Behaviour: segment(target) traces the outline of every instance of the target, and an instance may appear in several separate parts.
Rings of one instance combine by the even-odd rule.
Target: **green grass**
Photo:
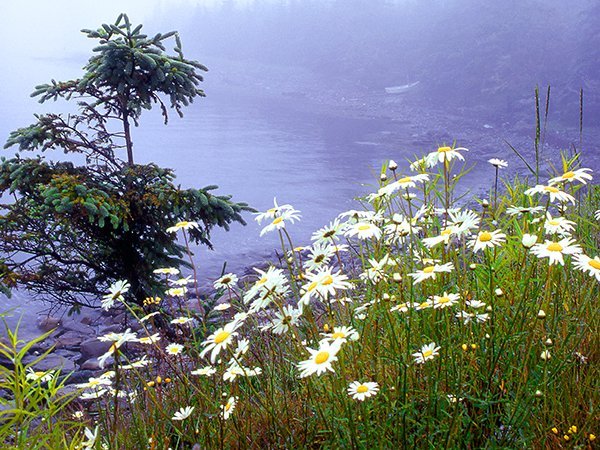
[[[574,203],[550,201],[547,195],[525,194],[530,187],[523,177],[504,182],[504,190],[491,183],[489,199],[456,198],[455,191],[467,169],[458,159],[445,159],[408,176],[428,173],[428,177],[408,179],[389,169],[377,189],[381,193],[414,180],[416,185],[362,199],[366,211],[372,211],[362,227],[381,230],[396,221],[399,231],[395,239],[346,237],[339,230],[323,240],[325,244],[348,245],[346,251],[332,251],[321,267],[333,270],[318,277],[304,269],[309,256],[295,247],[289,208],[279,208],[267,221],[280,236],[284,260],[275,284],[271,274],[220,288],[220,301],[232,306],[221,311],[212,300],[204,302],[202,314],[179,309],[181,298],[168,298],[140,309],[127,303],[127,293],[113,295],[138,319],[154,311],[170,320],[181,315],[195,320],[160,332],[153,325],[156,315],[144,321],[138,337],[160,333],[161,340],[153,344],[126,343],[113,353],[111,387],[125,394],[117,400],[108,391],[86,404],[85,425],[99,430],[95,447],[138,449],[206,448],[592,448],[598,421],[599,279],[575,267],[576,256],[564,254],[564,266],[539,257],[522,244],[523,233],[537,236],[537,244],[563,239],[546,232],[544,223],[561,216],[576,223],[570,233],[581,254],[597,257],[600,245],[599,220],[593,216],[600,204],[600,189],[596,184],[560,183],[555,186],[573,197]],[[302,377],[298,363],[310,358],[308,349],[318,349],[326,334],[341,326],[352,327],[360,336],[326,350],[337,358],[326,372]],[[444,211],[470,206],[475,226],[429,249],[424,239],[443,235],[452,220]],[[285,334],[277,335],[267,328],[305,298],[306,291],[315,292]],[[360,402],[346,393],[352,381],[377,382],[380,391]],[[475,252],[472,242],[482,231],[504,233],[495,246]],[[414,274],[434,264],[451,264],[451,270],[416,283]],[[151,364],[126,370],[121,367],[141,347]],[[201,356],[209,340],[215,344],[225,338],[232,340],[210,363],[211,350]],[[434,309],[431,299],[449,294],[460,295],[455,305]],[[431,342],[440,348],[420,365],[414,354]],[[578,168],[579,158],[564,158],[560,174]],[[244,367],[232,382],[222,378],[230,365]],[[193,406],[194,410],[185,420],[171,420],[179,408]],[[210,365],[217,371],[212,376],[192,375],[190,371]],[[164,350],[171,342],[183,345],[183,352],[173,356]],[[263,305],[243,300],[252,289],[258,292]],[[237,400],[226,419],[222,408],[232,396]],[[235,353],[241,339],[248,339],[248,351]],[[510,215],[513,207],[540,208]],[[356,221],[350,216],[341,220],[349,228]],[[257,367],[262,373],[246,377]],[[337,286],[328,293],[316,291]]]

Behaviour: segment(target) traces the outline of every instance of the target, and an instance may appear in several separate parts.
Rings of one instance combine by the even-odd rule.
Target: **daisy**
[[[412,355],[415,359],[415,364],[424,364],[426,361],[434,359],[439,353],[438,353],[441,347],[437,346],[435,342],[431,342],[433,343],[427,344],[422,346],[419,352],[413,353]]]
[[[120,280],[113,283],[109,288],[109,293],[103,296],[101,303],[101,307],[105,310],[109,309],[114,305],[115,301],[124,302],[123,294],[127,293],[131,285],[126,281]]]
[[[455,313],[455,317],[459,319],[462,319],[465,325],[471,322],[474,317],[475,319],[475,314],[471,313],[467,311],[461,310],[462,311]]]
[[[532,196],[535,194],[542,194],[549,195],[550,201],[553,202],[556,200],[562,203],[570,202],[575,205],[575,198],[569,194],[566,193],[552,186],[540,185],[536,185],[536,186],[525,191],[525,195]]]
[[[214,281],[213,285],[215,289],[222,289],[233,288],[238,283],[238,276],[232,273],[227,273]]]
[[[310,358],[297,364],[301,372],[299,376],[302,378],[315,374],[320,375],[328,370],[334,372],[332,366],[332,362],[337,361],[337,356],[342,344],[342,340],[338,339],[331,342],[327,340],[320,341],[319,348],[315,350],[310,348],[306,348],[310,354]]]
[[[288,332],[292,326],[296,325],[302,313],[302,311],[291,306],[284,306],[281,312],[275,312],[275,318],[272,324],[263,329],[270,329],[273,334],[281,335]]]
[[[506,241],[506,235],[499,230],[495,230],[491,232],[485,231],[480,231],[476,237],[472,239],[469,243],[472,246],[475,253],[486,248],[492,248],[500,245]]]
[[[147,355],[143,355],[142,358],[131,363],[126,365],[122,365],[119,367],[123,370],[129,370],[135,368],[140,368],[145,367],[150,364],[150,360],[147,359]]]
[[[449,294],[445,291],[442,296],[438,296],[434,295],[433,298],[433,305],[434,309],[443,309],[452,306],[457,303],[460,299],[460,294]]]
[[[428,309],[433,307],[433,301],[432,301],[428,299],[418,303],[418,302],[414,304],[414,308],[419,311],[422,310]]]
[[[161,338],[158,333],[156,333],[152,335],[139,338],[139,343],[146,344],[152,344],[157,342],[160,341]]]
[[[104,396],[108,391],[107,389],[101,389],[90,392],[85,392],[79,396],[80,399],[85,400],[94,399],[98,399]]]
[[[29,381],[38,381],[42,383],[46,382],[52,379],[54,372],[52,371],[36,371],[32,368],[28,366],[26,373],[26,379]]]
[[[444,272],[448,273],[455,269],[452,263],[446,263],[441,265],[437,264],[430,265],[425,267],[417,272],[408,274],[408,275],[414,279],[413,286],[429,278],[434,279],[436,278],[436,274]]]
[[[227,420],[230,416],[235,408],[238,398],[237,396],[233,396],[228,399],[228,400],[225,405],[221,405],[221,417],[225,420]]]
[[[152,273],[159,274],[173,275],[177,275],[180,273],[179,269],[173,267],[169,267],[167,268],[163,268],[155,269]]]
[[[360,401],[364,401],[368,397],[376,395],[379,389],[378,383],[374,382],[365,382],[353,381],[347,389],[348,395],[355,399]]]
[[[535,235],[533,235],[525,233],[522,237],[522,245],[526,248],[531,248],[537,241],[538,237]]]
[[[176,412],[172,418],[172,420],[177,421],[182,421],[189,417],[191,415],[195,408],[194,407],[186,406],[186,408],[182,407]]]
[[[590,276],[594,276],[600,282],[600,256],[596,256],[592,258],[582,253],[574,256],[575,261],[574,266],[578,269],[584,272],[589,273]]]
[[[294,211],[294,209],[291,205],[287,204],[281,206],[277,204],[276,198],[274,198],[274,207],[262,213],[255,213],[256,216],[255,219],[259,224],[266,220],[272,220],[286,211]]]
[[[86,383],[75,384],[76,388],[89,389],[97,389],[103,386],[110,386],[113,382],[107,377],[90,377]]]
[[[478,229],[480,222],[480,218],[475,212],[471,210],[460,211],[453,211],[449,210],[448,213],[449,218],[448,225],[455,229],[454,233],[458,235],[470,234],[470,229]]]
[[[235,330],[241,326],[242,322],[235,320],[228,323],[223,327],[218,329],[207,338],[202,344],[206,346],[200,354],[203,358],[210,350],[210,360],[212,364],[214,364],[218,355],[221,350],[225,349],[228,345],[232,343],[234,336],[239,335]]]
[[[328,225],[314,232],[311,237],[311,241],[322,242],[335,240],[335,241],[339,240],[341,234],[342,234],[346,224],[342,224],[338,218],[336,218]]]
[[[332,341],[340,340],[342,342],[346,344],[347,340],[355,341],[359,339],[359,333],[352,327],[343,326],[345,327],[334,327],[332,333],[320,333],[328,339]]]
[[[359,240],[364,240],[372,238],[376,239],[380,239],[382,234],[381,229],[372,223],[368,222],[361,221],[349,226],[345,232],[346,237],[351,237],[356,236]]]
[[[94,431],[86,427],[85,428],[84,432],[85,436],[86,439],[81,443],[81,448],[84,450],[91,450],[95,448],[96,446],[96,442],[98,438],[98,426],[96,426],[94,430]]]
[[[266,272],[256,268],[254,270],[261,276],[244,295],[244,302],[247,304],[257,297],[261,304],[268,305],[271,295],[279,295],[283,296],[289,292],[289,287],[283,270],[271,266]]]
[[[384,191],[387,195],[391,195],[400,189],[404,190],[416,187],[416,183],[420,183],[422,184],[430,179],[428,174],[420,174],[412,176],[406,176],[395,181],[380,189],[380,191]]]
[[[99,365],[102,369],[109,357],[110,357],[124,344],[128,342],[138,342],[139,340],[136,334],[131,332],[131,329],[128,328],[125,332],[121,333],[109,333],[103,336],[98,337],[97,339],[102,342],[113,342],[113,343],[106,353],[98,357]]]
[[[595,210],[594,217],[597,221],[600,221],[600,209],[596,211]]]
[[[176,356],[182,353],[184,346],[180,344],[174,343],[170,343],[172,344],[167,345],[165,349],[166,353],[173,356]]]
[[[487,305],[485,304],[487,303],[477,300],[467,300],[466,303],[466,305],[470,307],[475,309],[479,309]]]
[[[265,234],[274,230],[279,230],[285,227],[287,221],[293,224],[295,220],[299,220],[301,217],[298,210],[292,209],[283,211],[276,217],[265,227],[261,230],[260,235],[261,237]]]
[[[351,223],[355,223],[361,221],[375,221],[378,214],[372,211],[360,210],[362,211],[356,210],[349,210],[339,214],[338,217],[340,219],[347,219],[347,221]]]
[[[504,168],[508,167],[508,163],[505,161],[500,159],[494,158],[490,159],[489,158],[488,163],[489,163],[495,167],[501,169],[499,168]]]
[[[336,295],[337,290],[344,290],[352,288],[352,284],[347,281],[348,277],[340,272],[333,273],[333,268],[327,267],[320,270],[315,274],[307,274],[308,283],[303,286],[304,292],[299,303],[303,305],[308,305],[312,296],[319,296],[325,300]]]
[[[174,324],[183,325],[189,323],[193,321],[193,319],[192,318],[184,317],[179,317],[174,319],[169,323]]]
[[[546,216],[546,220],[544,223],[544,230],[549,234],[557,234],[562,237],[569,236],[574,229],[575,222],[568,220],[563,217],[559,217],[553,218],[551,214],[547,212]]]
[[[428,167],[433,167],[439,162],[443,163],[448,162],[456,158],[457,159],[464,161],[464,156],[459,152],[464,151],[468,151],[468,149],[460,147],[458,148],[454,148],[447,146],[441,146],[436,151],[429,153],[426,157],[426,163]]]
[[[563,253],[571,255],[579,253],[582,251],[579,245],[575,244],[573,239],[569,238],[564,238],[557,242],[555,241],[545,240],[545,243],[536,244],[531,248],[531,252],[539,258],[549,258],[549,265],[557,264],[564,265]]]
[[[212,366],[209,365],[202,368],[197,369],[190,372],[191,375],[204,376],[208,376],[206,377],[212,376],[215,372],[216,374],[216,369]]]
[[[373,283],[377,283],[381,281],[386,278],[386,267],[396,266],[396,262],[391,258],[389,254],[386,254],[381,260],[377,260],[373,258],[368,259],[370,266],[366,271],[360,274],[360,278],[364,280],[368,280]]]
[[[513,216],[515,215],[519,217],[524,214],[531,214],[533,215],[544,211],[545,208],[541,206],[529,207],[512,206],[507,208],[506,213],[512,216]]]
[[[166,295],[173,297],[184,297],[188,290],[185,286],[181,286],[183,287],[171,288],[166,291]]]
[[[167,234],[168,233],[174,233],[178,231],[178,230],[199,229],[199,225],[197,222],[191,221],[180,221],[175,225],[166,229]]]
[[[317,270],[323,265],[327,265],[334,254],[335,256],[335,248],[327,243],[321,242],[315,242],[311,248],[307,259],[304,263],[304,267],[309,271],[313,270]]]
[[[390,308],[390,312],[392,312],[399,311],[404,313],[408,312],[410,308],[410,304],[408,303],[403,303],[399,304],[394,306],[395,307]]]
[[[583,184],[587,184],[587,180],[588,181],[592,180],[592,175],[586,172],[592,172],[592,170],[588,168],[584,168],[571,171],[567,171],[561,176],[550,179],[548,183],[551,186],[555,184],[571,182],[578,181]]]
[[[448,244],[453,234],[456,234],[457,230],[458,229],[452,226],[450,226],[445,228],[441,231],[440,235],[432,237],[421,239],[424,246],[430,249],[441,243]]]
[[[230,308],[231,308],[232,305],[229,303],[220,303],[213,308],[214,311],[224,311]]]

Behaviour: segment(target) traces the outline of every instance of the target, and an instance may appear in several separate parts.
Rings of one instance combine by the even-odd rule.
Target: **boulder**
[[[112,344],[112,342],[101,342],[96,338],[92,338],[86,340],[81,343],[80,348],[80,352],[83,359],[88,359],[96,357],[96,358],[106,353]]]
[[[51,316],[43,316],[38,319],[37,323],[37,327],[43,332],[47,332],[56,328],[61,324],[61,320],[59,318]]]

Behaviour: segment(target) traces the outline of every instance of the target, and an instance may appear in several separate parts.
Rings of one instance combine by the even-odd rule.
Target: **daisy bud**
[[[522,245],[526,248],[530,248],[536,243],[538,239],[536,235],[526,234],[524,234],[522,238]]]
[[[384,293],[382,296],[382,300],[387,301],[391,300],[390,299],[390,297],[388,293]]]
[[[544,350],[540,355],[540,358],[545,361],[549,361],[547,360],[551,359],[551,355],[549,351],[548,350]]]
[[[387,181],[388,178],[386,174],[384,173],[383,172],[380,176],[380,181],[385,182],[383,181]]]
[[[569,429],[568,432],[571,434],[577,433],[578,429],[576,425],[572,425]]]
[[[393,171],[395,171],[398,167],[397,163],[393,160],[390,160],[389,163],[388,168]]]
[[[469,269],[471,270],[475,270],[477,266],[475,263],[473,263],[469,265]]]
[[[475,343],[471,344],[471,348],[472,350],[476,350],[477,348],[477,344],[473,344]]]
[[[551,347],[553,344],[553,342],[549,337],[544,343],[545,346]]]
[[[594,434],[590,433],[588,437],[589,441],[593,441],[592,442],[596,439],[596,436]]]
[[[330,328],[328,324],[326,322],[323,326],[324,333],[325,331],[326,333],[329,332]]]
[[[491,305],[489,305],[486,307],[486,311],[488,312],[492,312],[493,309]]]
[[[505,294],[504,293],[501,288],[496,288],[494,292],[497,297],[501,297]]]
[[[490,205],[488,200],[487,199],[483,199],[481,203],[482,207],[485,208],[489,207],[489,205]]]
[[[539,398],[543,396],[543,394],[540,390],[536,390],[535,393],[535,397]]]
[[[467,344],[462,344],[461,347],[463,350],[463,351],[467,351],[468,349],[468,348]]]
[[[544,310],[540,309],[537,314],[537,318],[541,320],[544,320],[546,318],[546,314]]]
[[[491,337],[487,332],[485,336],[487,338],[485,339],[490,339]]]
[[[555,427],[554,426],[551,430],[554,434],[558,434],[559,432],[559,430]]]
[[[564,435],[563,437],[565,441],[569,441],[570,439],[571,438],[567,435]]]
[[[397,272],[393,274],[393,281],[397,283],[400,283],[402,281],[402,277],[400,273]]]

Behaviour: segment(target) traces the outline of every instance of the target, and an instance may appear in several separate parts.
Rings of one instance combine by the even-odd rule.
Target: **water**
[[[393,120],[370,114],[337,114],[335,106],[315,108],[302,100],[287,96],[263,95],[269,89],[248,94],[219,81],[215,81],[207,80],[204,87],[210,95],[187,108],[183,120],[173,114],[168,126],[163,126],[158,110],[143,115],[140,127],[133,130],[135,159],[139,163],[155,162],[160,166],[173,168],[182,187],[201,187],[211,184],[219,184],[218,194],[232,194],[234,200],[246,202],[262,211],[271,208],[274,196],[281,203],[289,203],[302,212],[302,221],[289,227],[295,245],[307,244],[313,231],[326,224],[341,211],[360,206],[352,199],[359,195],[371,192],[383,161],[393,158],[405,169],[407,158],[433,150],[438,143],[455,140],[472,149],[468,159],[479,165],[466,181],[466,185],[476,190],[486,189],[493,177],[493,168],[484,162],[490,157],[506,158],[517,171],[524,166],[505,146],[503,138],[517,144],[531,141],[532,127],[523,132],[509,123],[496,123],[473,114],[451,111],[447,113],[420,111],[412,118],[402,101],[375,93],[363,102],[374,108],[391,108]],[[217,278],[225,261],[229,270],[240,272],[245,267],[273,257],[273,250],[280,245],[275,233],[259,237],[260,228],[247,213],[248,227],[233,223],[229,232],[215,227],[212,238],[216,250],[211,251],[204,247],[194,249],[201,284],[207,284]],[[58,79],[72,78],[80,73],[81,60],[22,60],[21,67],[37,68],[23,76],[8,75],[0,93],[0,135],[5,138],[9,131],[32,122],[32,112],[68,110],[64,103],[50,103],[41,106],[27,98],[32,86],[47,79],[50,73]],[[27,295],[19,293],[13,300],[0,298],[0,310],[19,305],[19,311],[32,314],[36,306],[23,306],[27,301]],[[564,148],[578,137],[573,128],[550,134],[548,141]],[[586,165],[598,169],[600,161],[592,156]],[[269,86],[268,75],[262,84]],[[591,143],[595,133],[588,133]]]

